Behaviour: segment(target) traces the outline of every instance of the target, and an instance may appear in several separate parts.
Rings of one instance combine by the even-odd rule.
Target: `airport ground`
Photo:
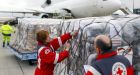
[[[22,61],[16,58],[16,56],[10,52],[10,49],[9,51],[7,47],[3,48],[2,45],[2,37],[0,33],[0,75],[34,75],[34,72],[36,65],[30,66],[32,65],[29,65],[27,61]]]

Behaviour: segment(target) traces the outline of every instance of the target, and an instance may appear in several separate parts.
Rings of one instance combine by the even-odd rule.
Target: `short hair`
[[[112,48],[112,40],[110,38],[110,43],[107,43],[105,42],[101,39],[97,39],[95,43],[96,43],[96,46],[100,48],[103,52],[107,52],[111,50]]]
[[[36,36],[37,41],[42,43],[43,45],[47,45],[46,38],[50,36],[49,35],[48,31],[44,30],[39,31],[37,34],[37,38]]]
[[[6,21],[3,23],[4,25],[8,24],[8,21]]]

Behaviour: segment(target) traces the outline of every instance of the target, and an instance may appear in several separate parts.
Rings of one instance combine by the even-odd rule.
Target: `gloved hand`
[[[70,47],[71,47],[70,43],[66,42],[65,46],[65,50],[69,51]]]
[[[70,33],[72,37],[73,36],[74,37],[78,35],[79,30],[76,30]]]

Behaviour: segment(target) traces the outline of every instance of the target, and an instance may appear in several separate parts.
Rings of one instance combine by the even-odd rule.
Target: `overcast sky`
[[[121,0],[122,2],[123,3],[131,9],[133,8],[133,1],[134,1],[134,8],[140,8],[140,0],[126,0]]]
[[[10,6],[18,8],[33,7],[39,7],[39,5],[40,5],[46,0],[0,0],[0,7],[12,7]]]
[[[28,7],[31,8],[29,7],[34,8],[39,7],[47,0],[0,0],[0,8],[9,7],[13,6],[11,7],[21,8],[26,8]],[[64,0],[52,0],[52,2],[57,2],[62,1]]]

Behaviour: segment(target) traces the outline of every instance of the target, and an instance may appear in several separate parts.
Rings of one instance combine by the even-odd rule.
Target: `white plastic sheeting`
[[[62,62],[56,65],[55,71],[55,75],[83,75],[84,73],[83,65],[87,63],[89,55],[95,53],[95,51],[93,47],[93,42],[95,37],[100,34],[105,34],[110,36],[113,42],[113,49],[115,50],[119,47],[128,46],[128,48],[132,48],[134,54],[133,56],[133,60],[131,59],[133,63],[133,65],[135,65],[139,64],[140,52],[140,17],[136,15],[129,15],[127,16],[114,16],[100,17],[96,17],[77,19],[66,20],[46,19],[20,19],[19,22],[18,29],[17,36],[12,44],[13,47],[18,50],[24,50],[33,51],[36,49],[37,45],[35,38],[35,33],[41,29],[48,30],[51,34],[51,36],[52,38],[63,34],[69,32],[71,32],[75,30],[79,30],[79,33],[77,37],[70,40],[70,42],[72,46],[70,52],[71,54],[69,58]],[[128,54],[129,51],[123,51],[126,52],[122,54]],[[63,48],[63,47],[59,49],[58,52],[62,50]],[[132,59],[132,54],[131,57]]]

